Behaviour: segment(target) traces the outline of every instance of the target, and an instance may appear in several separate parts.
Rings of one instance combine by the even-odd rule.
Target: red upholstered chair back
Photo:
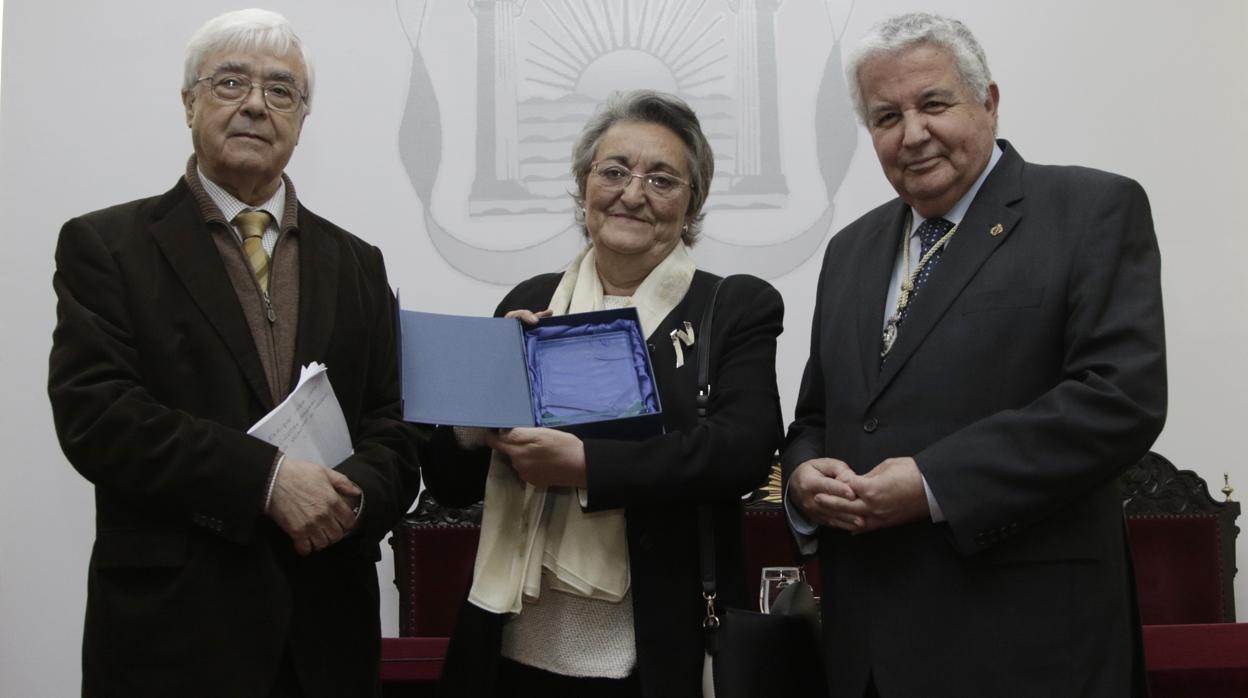
[[[395,581],[400,597],[400,636],[446,637],[450,635],[460,607],[468,592],[479,538],[480,504],[462,509],[441,507],[427,492],[422,492],[415,510],[394,529],[390,542],[395,554]],[[802,566],[815,592],[819,593],[818,567],[813,560],[805,563],[798,557],[781,508],[775,504],[759,500],[746,506],[746,532],[748,574],[747,589],[757,589],[763,566]]]
[[[1238,533],[1235,521],[1240,512],[1240,503],[1215,501],[1210,495],[1205,481],[1191,471],[1181,471],[1159,454],[1150,453],[1120,477],[1119,486],[1123,497],[1129,541],[1134,564],[1143,624],[1187,624],[1235,622],[1233,580],[1235,573],[1235,538]]]
[[[1159,455],[1151,453],[1121,476],[1119,484],[1134,563],[1144,624],[1184,624],[1234,621],[1235,521],[1241,511],[1239,503],[1214,501],[1203,480],[1190,471],[1180,471]],[[396,579],[400,594],[400,634],[404,636],[449,637],[460,606],[468,591],[479,536],[480,504],[464,509],[443,508],[423,492],[415,511],[401,522],[390,541],[395,551]],[[747,588],[757,590],[763,566],[802,566],[816,594],[821,590],[817,566],[813,560],[802,561],[798,556],[781,507],[775,500],[779,490],[777,471],[768,487],[760,489],[745,508],[748,573]],[[770,493],[772,502],[761,499]]]
[[[1224,622],[1233,617],[1233,604],[1229,604],[1222,587],[1223,569],[1223,554],[1220,548],[1217,516],[1210,514],[1160,516],[1134,516],[1128,518],[1128,533],[1133,556],[1142,618],[1145,624],[1183,624]]]
[[[762,500],[747,504],[745,511],[745,534],[747,550],[747,589],[754,590],[759,588],[762,568],[774,566],[792,566],[801,567],[816,596],[820,594],[819,570],[816,557],[803,560],[797,552],[792,534],[789,530],[782,506]]]
[[[481,504],[462,509],[440,507],[426,492],[422,492],[416,509],[401,521],[390,540],[395,556],[395,581],[400,597],[400,636],[435,637],[449,637],[470,584],[480,531]]]

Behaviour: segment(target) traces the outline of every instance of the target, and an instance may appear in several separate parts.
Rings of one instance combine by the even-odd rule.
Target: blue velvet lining
[[[648,371],[646,344],[637,323],[625,318],[609,322],[572,325],[541,325],[525,330],[527,363],[535,415],[539,426],[554,426],[647,414],[658,411],[656,388]]]

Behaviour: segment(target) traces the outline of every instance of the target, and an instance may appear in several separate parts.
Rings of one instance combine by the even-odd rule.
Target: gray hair
[[[223,50],[264,51],[279,55],[283,55],[297,48],[303,62],[306,74],[306,85],[298,86],[306,96],[306,108],[310,111],[314,81],[314,73],[310,54],[285,17],[275,12],[254,8],[229,12],[211,19],[198,29],[187,43],[184,70],[183,90],[190,90],[200,78],[198,72],[203,62],[210,54]]]
[[[932,14],[917,12],[889,18],[874,26],[851,54],[845,69],[851,100],[860,119],[865,123],[867,110],[860,80],[859,70],[867,61],[885,55],[898,53],[921,44],[931,45],[947,50],[953,58],[962,83],[979,102],[987,100],[991,77],[984,51],[969,29],[960,21]]]
[[[661,125],[672,131],[684,143],[691,180],[691,197],[686,213],[687,226],[682,232],[682,241],[691,247],[696,242],[704,215],[702,211],[714,172],[714,156],[710,145],[693,110],[677,96],[650,90],[611,93],[582,130],[573,148],[572,171],[578,189],[573,195],[576,205],[576,220],[584,226],[584,198],[587,180],[601,138],[611,126],[621,122],[649,123]]]

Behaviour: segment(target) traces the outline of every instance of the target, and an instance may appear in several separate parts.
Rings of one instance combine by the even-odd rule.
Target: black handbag
[[[716,606],[715,538],[711,507],[699,506],[700,558],[703,596],[706,606],[703,628],[706,651],[710,661],[713,692],[703,694],[717,698],[758,698],[768,696],[803,698],[827,695],[819,643],[820,631],[817,607],[810,586],[801,580],[783,588],[768,613]],[[698,375],[697,413],[699,421],[705,420],[711,396],[711,332],[715,301],[725,279],[716,284],[698,329],[696,358]]]

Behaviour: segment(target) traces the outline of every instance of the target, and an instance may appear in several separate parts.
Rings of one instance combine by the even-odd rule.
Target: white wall
[[[45,389],[47,355],[53,323],[52,254],[60,224],[74,214],[163,191],[174,183],[191,149],[178,98],[182,45],[202,20],[236,5],[216,0],[187,4],[145,0],[63,3],[11,0],[4,4],[0,160],[0,229],[6,248],[0,259],[0,335],[8,341],[0,367],[0,442],[7,453],[0,505],[0,695],[38,697],[76,694],[86,567],[93,536],[92,488],[67,465],[55,441]],[[1154,449],[1220,487],[1223,471],[1248,494],[1248,469],[1241,455],[1248,373],[1240,353],[1248,338],[1241,316],[1248,290],[1242,270],[1248,249],[1239,211],[1248,196],[1248,72],[1248,6],[1240,0],[1212,0],[1194,5],[1158,0],[1059,0],[1043,3],[931,0],[920,8],[960,16],[984,43],[1002,95],[1001,134],[1033,161],[1084,164],[1129,174],[1150,192],[1164,261],[1171,395],[1170,419]],[[286,14],[315,51],[319,73],[316,103],[290,170],[303,200],[313,209],[381,246],[406,307],[478,314],[490,311],[505,289],[458,274],[436,253],[421,224],[423,214],[395,149],[412,54],[398,16],[424,3],[279,0],[268,5]],[[773,281],[789,304],[779,363],[784,402],[790,413],[805,355],[817,260]],[[782,38],[781,98],[811,90],[799,66],[828,48],[826,41],[802,41],[803,16],[823,6],[814,0],[786,0],[776,15]],[[858,149],[838,194],[834,229],[892,195],[861,131]],[[437,76],[442,88],[472,76],[472,55],[454,56],[456,29],[428,37],[429,63],[461,67]],[[846,28],[850,41],[886,15],[921,7],[914,2],[876,0],[859,3]],[[398,629],[389,562],[378,570],[386,596],[383,621],[389,634]],[[1237,585],[1239,617],[1248,619],[1248,583],[1242,575]],[[809,139],[816,125],[796,117],[795,130]],[[447,149],[443,158],[471,160],[473,153]],[[729,225],[725,216],[713,214],[706,229]],[[1248,537],[1240,537],[1239,559],[1248,560]],[[466,117],[444,113],[444,124]]]

